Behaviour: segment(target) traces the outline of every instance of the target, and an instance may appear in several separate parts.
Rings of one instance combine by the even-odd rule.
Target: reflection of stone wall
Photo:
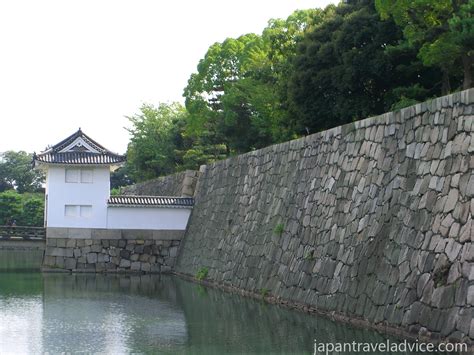
[[[167,176],[161,177],[151,180],[125,187],[120,191],[125,195],[136,195],[159,196],[176,196],[191,197],[194,195],[194,191],[198,175],[197,171],[187,170],[182,172]]]
[[[342,325],[328,319],[317,317],[253,300],[211,288],[207,288],[180,280],[177,280],[181,306],[185,313],[190,342],[194,349],[206,349],[205,354],[313,354],[313,347],[314,341],[336,343],[368,342],[379,343],[385,342],[384,337],[377,333]],[[212,343],[212,350],[208,347]]]
[[[474,224],[472,220],[474,213],[474,134],[474,88],[391,113],[357,122],[289,142],[272,146],[209,165],[201,175],[195,196],[195,204],[177,264],[177,272],[194,275],[201,269],[208,268],[208,278],[218,283],[257,293],[264,291],[283,300],[304,305],[383,327],[387,326],[416,334],[469,341],[474,339]]]
[[[26,248],[22,249],[16,248],[6,248],[0,245],[0,272],[7,271],[24,271],[39,270],[41,266],[44,249],[44,245],[42,249],[36,248]]]
[[[39,351],[29,351],[24,353],[49,353],[53,354],[70,353],[131,354],[177,353],[187,341],[186,322],[183,312],[176,304],[177,290],[174,278],[156,275],[78,274],[43,273],[43,286],[42,299],[40,299],[43,330],[42,337],[39,341],[41,347]]]
[[[71,236],[76,229],[68,229],[69,234],[61,237],[56,229],[56,236],[51,237],[49,232],[43,263],[43,268],[48,271],[55,269],[84,272],[169,272],[174,267],[180,242],[182,231],[152,231],[118,230],[107,230],[81,229],[81,236]],[[89,237],[84,239],[84,232],[89,231]]]

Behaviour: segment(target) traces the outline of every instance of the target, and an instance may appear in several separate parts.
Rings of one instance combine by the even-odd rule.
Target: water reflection
[[[32,271],[34,270],[39,271],[41,266],[43,254],[43,250],[16,250],[0,249],[0,272],[10,271]]]
[[[141,351],[145,352],[158,351],[176,351],[183,348],[187,340],[187,333],[184,314],[181,308],[177,306],[176,297],[177,290],[175,280],[170,278],[162,280],[157,276],[90,275],[82,274],[73,275],[55,274],[45,274],[44,281],[43,343],[48,345],[47,351],[58,352],[70,351],[91,352],[99,352],[111,354]]]
[[[139,276],[78,274],[0,273],[0,353],[92,353],[121,354],[129,353],[158,354],[312,354],[314,338],[321,342],[382,342],[385,338],[374,332],[356,329],[319,318],[203,287],[174,277],[149,275]]]
[[[225,348],[225,353],[296,354],[312,354],[314,340],[321,342],[350,342],[354,341],[377,342],[386,339],[377,333],[354,328],[335,323],[325,318],[315,317],[302,313],[252,300],[217,290],[204,288],[194,284],[181,281],[179,287],[190,336],[190,342],[187,349],[201,354],[222,354]]]

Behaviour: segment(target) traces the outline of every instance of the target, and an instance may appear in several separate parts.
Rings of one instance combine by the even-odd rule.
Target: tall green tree
[[[9,191],[0,192],[0,225],[4,225],[9,223],[15,221],[18,226],[36,226],[40,227],[44,225],[44,193],[25,193],[21,194],[14,190],[7,190]]]
[[[31,226],[42,227],[44,224],[44,207],[45,203],[43,194],[22,194],[22,209],[20,214],[17,219],[17,224],[24,226]]]
[[[298,10],[294,12],[286,19],[271,19],[262,34],[262,38],[267,48],[267,54],[268,60],[265,67],[265,72],[266,76],[259,77],[259,82],[268,84],[265,89],[273,93],[272,99],[273,107],[272,111],[276,118],[276,128],[273,133],[274,141],[277,142],[295,138],[295,133],[290,126],[286,124],[288,113],[288,83],[293,71],[293,61],[297,54],[297,50],[299,45],[307,33],[333,16],[336,8],[336,5],[330,5],[323,9],[318,9]]]
[[[450,75],[461,67],[464,75],[463,84],[464,90],[473,86],[474,45],[474,0],[375,0],[376,6],[382,18],[386,19],[391,18],[402,28],[405,37],[409,44],[418,48],[418,55],[425,65],[437,67],[443,72],[443,94],[451,91]]]
[[[110,178],[110,186],[111,190],[120,188],[121,187],[133,184],[135,182],[131,176],[130,175],[130,169],[127,162],[125,165],[116,170],[111,173]]]
[[[13,220],[18,220],[22,214],[22,197],[17,192],[13,190],[8,190],[10,191],[5,191],[0,193],[0,225],[5,225],[9,223]]]
[[[388,111],[391,107],[405,95],[415,95],[417,99],[429,94],[434,80],[418,62],[415,54],[410,48],[404,49],[399,47],[389,53],[388,49],[398,45],[402,37],[402,33],[393,21],[381,21],[372,1],[367,0],[341,4],[335,10],[334,15],[309,31],[299,46],[298,53],[293,62],[293,70],[288,86],[288,98],[290,110],[288,125],[292,127],[300,134],[311,133]]]
[[[40,191],[45,178],[43,172],[32,169],[32,155],[23,151],[8,151],[0,154],[0,191],[4,191],[10,189],[16,189],[19,193]]]
[[[199,63],[197,73],[192,75],[184,92],[187,108],[190,114],[190,123],[187,130],[190,134],[206,136],[210,144],[224,145],[227,154],[239,153],[262,147],[291,137],[292,133],[285,129],[284,120],[286,109],[284,96],[291,61],[296,52],[296,46],[309,26],[321,21],[331,11],[309,10],[297,11],[286,19],[272,19],[261,35],[249,34],[235,38],[229,38],[210,47],[204,58]]]
[[[241,152],[252,146],[256,145],[260,139],[269,140],[266,136],[259,135],[251,119],[253,108],[247,100],[249,85],[244,79],[250,67],[264,57],[263,44],[259,36],[252,34],[247,34],[236,39],[228,38],[222,43],[216,43],[210,47],[204,58],[199,63],[197,73],[191,75],[184,93],[187,108],[190,114],[187,132],[190,135],[206,137],[207,145],[223,145],[228,155],[232,151]]]
[[[128,130],[131,136],[127,151],[127,163],[130,170],[130,174],[134,180],[141,181],[170,173],[174,171],[179,162],[175,151],[177,147],[175,127],[178,126],[177,122],[184,119],[186,112],[184,108],[179,103],[167,104],[163,104],[156,106],[145,104],[140,108],[140,113],[128,118],[133,126]]]

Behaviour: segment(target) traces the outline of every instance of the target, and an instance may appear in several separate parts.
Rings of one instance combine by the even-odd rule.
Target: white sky
[[[124,127],[130,125],[125,117],[135,114],[143,102],[155,104],[162,102],[183,101],[182,92],[191,73],[195,71],[199,60],[204,56],[209,46],[228,37],[236,37],[249,32],[261,33],[270,18],[286,18],[296,9],[323,7],[337,0],[241,0],[237,1],[209,0],[74,0],[17,0],[0,2],[0,152],[10,150],[41,151],[49,144],[55,144],[81,127],[86,134],[113,151],[124,154],[130,136]]]

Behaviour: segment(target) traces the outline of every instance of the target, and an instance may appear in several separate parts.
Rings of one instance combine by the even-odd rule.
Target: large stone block
[[[473,306],[474,304],[474,285],[470,285],[467,292],[467,304]]]
[[[90,228],[67,228],[67,238],[84,239],[91,239],[92,229]]]
[[[131,264],[130,260],[122,259],[121,258],[119,266],[122,268],[130,268]]]
[[[48,239],[51,238],[66,238],[68,237],[68,233],[67,228],[49,227],[47,227],[46,230],[46,234]]]
[[[100,240],[121,239],[122,237],[122,230],[116,229],[92,229],[91,232],[91,238],[94,239]]]
[[[92,264],[97,263],[98,257],[97,258],[97,253],[91,252],[86,255],[87,261],[87,263]]]
[[[183,230],[154,230],[153,233],[153,239],[156,240],[180,240],[184,237],[185,231]]]
[[[148,239],[153,239],[153,231],[151,230],[131,230],[126,229],[122,230],[122,238],[129,240],[135,240],[139,239],[143,240]]]
[[[76,269],[77,261],[77,259],[73,257],[71,258],[66,258],[65,261],[65,266],[64,264],[65,269],[72,270]]]

